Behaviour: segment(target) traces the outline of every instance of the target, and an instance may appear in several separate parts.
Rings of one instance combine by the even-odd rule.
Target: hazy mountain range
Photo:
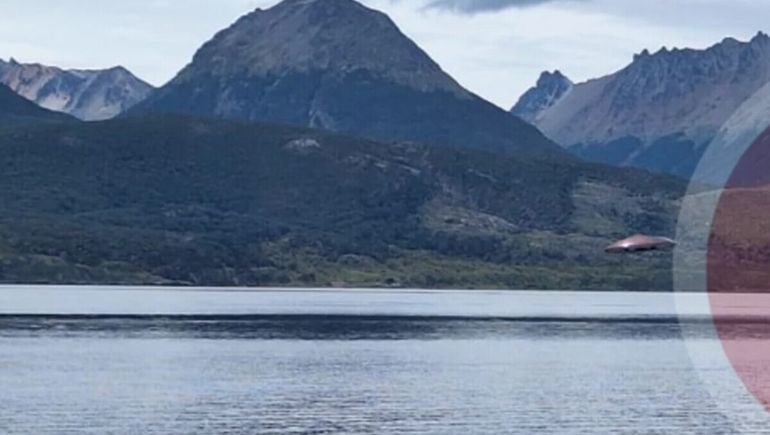
[[[632,63],[622,70],[604,77],[575,84],[559,72],[543,74],[535,87],[526,93],[512,109],[513,113],[537,126],[549,137],[582,157],[616,165],[631,165],[686,176],[690,175],[704,150],[736,110],[770,81],[770,37],[760,32],[748,43],[729,38],[705,50],[681,49],[662,49],[655,53],[645,51],[635,57]],[[759,106],[770,104],[757,101],[754,110]]]
[[[123,67],[117,67],[104,70],[64,70],[59,68],[37,64],[20,63],[12,59],[7,62],[0,59],[0,82],[24,97],[47,109],[67,113],[85,121],[111,119],[147,97],[153,89],[150,85],[139,79]]]

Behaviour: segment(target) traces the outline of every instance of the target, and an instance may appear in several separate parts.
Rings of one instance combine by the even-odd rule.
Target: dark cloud
[[[456,12],[472,14],[472,13],[496,11],[511,8],[521,8],[535,6],[540,4],[552,2],[558,0],[431,0],[428,4],[427,8],[434,8],[451,10]]]

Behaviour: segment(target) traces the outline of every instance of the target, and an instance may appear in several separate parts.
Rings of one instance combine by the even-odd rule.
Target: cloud
[[[553,2],[558,0],[433,0],[428,3],[427,8],[444,9],[462,13],[473,14],[473,13],[497,11],[510,8],[521,8],[535,6],[545,3]]]

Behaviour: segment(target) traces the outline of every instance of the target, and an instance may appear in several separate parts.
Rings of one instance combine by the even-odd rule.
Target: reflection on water
[[[649,317],[640,309],[621,309],[621,315],[597,314],[584,307],[575,309],[586,316],[564,317],[542,309],[516,308],[516,316],[480,316],[483,297],[477,296],[474,316],[446,315],[413,316],[394,309],[395,314],[334,314],[297,302],[295,293],[284,293],[283,306],[296,305],[296,312],[216,314],[98,314],[84,307],[82,314],[40,314],[8,313],[0,316],[0,432],[10,434],[125,433],[148,434],[302,434],[353,433],[368,434],[697,433],[734,433],[736,415],[727,416],[704,389],[689,360],[677,320],[658,311]],[[741,428],[759,432],[765,430],[742,397],[729,404],[741,420]],[[743,324],[739,333],[765,334],[763,323]],[[419,296],[413,305],[403,293],[398,306],[422,305]],[[709,326],[695,316],[689,329]],[[360,296],[353,296],[346,309],[363,302]],[[343,304],[345,295],[334,294],[335,305]],[[447,312],[458,313],[452,301]],[[54,312],[55,301],[44,302]],[[184,293],[176,293],[183,307]],[[488,311],[499,315],[498,305]],[[607,306],[598,298],[591,303]]]
[[[183,339],[210,339],[225,340],[238,339],[261,340],[416,340],[467,339],[565,339],[569,338],[618,339],[677,339],[681,336],[678,321],[669,318],[659,319],[620,319],[490,318],[310,315],[198,316],[151,316],[39,315],[0,315],[0,337],[44,336],[67,338],[83,337],[90,338],[138,338],[147,337]]]

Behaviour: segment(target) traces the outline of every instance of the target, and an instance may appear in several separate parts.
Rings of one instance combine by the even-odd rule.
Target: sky
[[[388,13],[404,32],[465,87],[504,108],[510,108],[524,91],[533,86],[542,71],[558,69],[576,82],[605,75],[628,65],[634,54],[646,49],[656,51],[663,46],[705,48],[729,36],[745,41],[759,31],[770,31],[770,1],[758,0],[361,0],[364,4]],[[85,0],[3,0],[0,4],[0,59],[14,58],[22,62],[36,62],[68,68],[101,68],[122,65],[153,85],[163,85],[190,61],[196,49],[218,31],[257,7],[268,8],[278,0]]]

